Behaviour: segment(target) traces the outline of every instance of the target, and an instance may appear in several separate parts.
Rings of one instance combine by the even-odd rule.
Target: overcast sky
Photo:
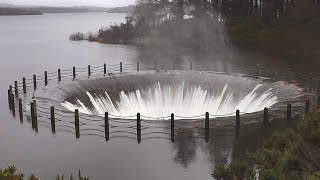
[[[125,5],[134,4],[134,3],[136,0],[0,0],[0,3],[16,4],[23,5],[34,5],[53,6],[93,6],[110,7],[127,6]]]

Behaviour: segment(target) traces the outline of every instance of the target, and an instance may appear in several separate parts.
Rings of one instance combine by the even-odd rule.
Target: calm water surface
[[[73,66],[84,67],[89,64],[96,65],[105,63],[116,64],[120,62],[134,63],[145,53],[140,53],[138,49],[133,46],[115,45],[108,45],[86,42],[72,42],[67,39],[70,34],[78,31],[82,32],[95,31],[105,25],[117,24],[124,21],[125,14],[88,13],[90,14],[46,14],[42,16],[32,16],[0,17],[0,113],[0,168],[4,167],[10,164],[14,164],[23,172],[38,174],[43,179],[54,179],[57,174],[75,174],[79,168],[82,173],[94,179],[127,180],[174,180],[200,180],[211,179],[211,172],[214,164],[229,162],[233,156],[237,156],[237,150],[247,152],[255,146],[253,142],[259,142],[261,137],[254,137],[260,130],[244,129],[239,141],[235,141],[233,135],[223,134],[211,138],[209,143],[205,143],[203,139],[186,139],[177,141],[173,145],[169,140],[153,139],[144,141],[140,144],[133,140],[123,139],[117,139],[105,142],[103,138],[91,137],[83,137],[76,139],[74,134],[60,133],[53,135],[49,129],[41,128],[37,134],[31,129],[31,125],[26,122],[22,124],[9,113],[7,102],[7,93],[8,85],[24,76],[31,77],[32,73],[42,74],[44,70],[53,71],[59,68],[68,69]]]

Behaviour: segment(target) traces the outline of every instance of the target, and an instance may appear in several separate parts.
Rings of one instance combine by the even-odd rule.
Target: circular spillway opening
[[[138,112],[146,119],[170,119],[171,113],[174,113],[176,119],[194,119],[203,118],[204,113],[209,112],[211,116],[221,117],[234,115],[237,109],[242,113],[252,113],[261,111],[266,107],[276,107],[285,102],[292,101],[296,98],[300,97],[302,93],[301,89],[293,85],[265,78],[255,78],[237,74],[227,74],[208,72],[165,71],[159,72],[147,72],[122,75],[113,75],[100,78],[81,80],[65,84],[59,88],[63,99],[61,105],[69,111],[74,111],[78,109],[80,113],[102,116],[107,112],[111,115],[117,117],[127,119],[135,117]]]

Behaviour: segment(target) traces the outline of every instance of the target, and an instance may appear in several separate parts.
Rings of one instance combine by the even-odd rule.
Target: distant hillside
[[[11,8],[5,7],[7,8],[1,8],[0,6],[0,16],[4,16],[19,15],[41,15],[43,14],[39,11],[35,11],[21,8]]]
[[[134,5],[128,5],[130,6],[112,8],[102,7],[81,6],[69,7],[64,7],[44,6],[38,6],[22,5],[4,4],[0,4],[0,7],[9,8],[22,8],[26,10],[32,11],[36,11],[44,13],[82,13],[99,12],[118,13],[130,13],[133,11],[134,7]]]
[[[82,13],[99,12],[106,12],[109,8],[91,7],[50,7],[41,6],[37,7],[26,7],[26,9],[32,10],[39,11],[43,13]]]
[[[114,8],[110,8],[107,12],[110,13],[132,13],[135,7],[135,5],[128,5],[130,6],[118,7]]]

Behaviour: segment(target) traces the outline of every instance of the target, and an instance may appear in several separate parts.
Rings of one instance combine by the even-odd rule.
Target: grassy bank
[[[17,173],[17,170],[15,166],[8,166],[8,167],[2,170],[0,168],[0,180],[39,180],[41,179],[35,176],[36,175],[30,175],[27,179],[24,174],[20,173]],[[77,178],[73,178],[72,174],[69,179],[71,180],[75,179],[84,180],[89,180],[89,178],[85,177],[82,176],[80,170],[79,171]],[[66,180],[69,178],[65,178],[63,174],[62,176],[57,175],[56,180]]]
[[[288,129],[284,132],[275,132],[272,137],[266,140],[261,148],[258,152],[249,155],[245,160],[235,161],[228,165],[219,165],[215,167],[213,174],[213,178],[220,180],[254,179],[256,177],[262,180],[283,180],[281,179],[313,180],[320,179],[320,111],[316,111],[308,114],[299,124],[297,130]]]

